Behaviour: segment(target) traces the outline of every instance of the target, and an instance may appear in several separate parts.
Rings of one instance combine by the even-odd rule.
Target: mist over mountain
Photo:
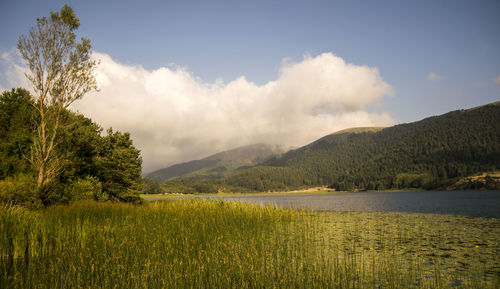
[[[386,128],[359,128],[340,131],[321,138],[303,147],[288,152],[261,165],[226,177],[222,185],[242,190],[261,191],[285,190],[317,186],[329,186],[338,190],[376,190],[394,188],[444,188],[464,177],[483,172],[492,172],[500,169],[500,101],[479,107],[463,110],[454,111],[438,116],[430,117],[420,121]]]
[[[254,166],[267,160],[272,157],[277,157],[286,151],[282,146],[259,143],[236,148],[218,153],[199,160],[194,160],[187,162],[176,164],[153,172],[147,175],[147,177],[155,179],[160,182],[177,177],[187,176],[194,177],[221,177],[239,170]]]

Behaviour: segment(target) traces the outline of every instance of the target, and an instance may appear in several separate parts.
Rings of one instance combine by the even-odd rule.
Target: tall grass
[[[319,213],[295,211],[264,206],[218,201],[194,200],[169,200],[148,203],[140,206],[122,204],[80,203],[37,211],[28,211],[13,207],[0,208],[0,288],[411,288],[443,288],[452,286],[486,288],[497,288],[500,279],[499,258],[500,221],[493,219],[475,219],[451,216],[381,213]]]

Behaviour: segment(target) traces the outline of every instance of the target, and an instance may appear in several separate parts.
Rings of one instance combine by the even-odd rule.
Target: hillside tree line
[[[497,171],[500,167],[500,103],[495,103],[474,109],[454,111],[441,116],[432,117],[417,122],[386,128],[378,132],[348,133],[329,135],[307,146],[290,152],[279,158],[270,161],[264,164],[230,176],[223,180],[224,186],[255,191],[275,191],[305,188],[315,186],[327,186],[339,190],[375,190],[412,188],[433,189],[443,189],[453,184],[460,179],[477,173]]]

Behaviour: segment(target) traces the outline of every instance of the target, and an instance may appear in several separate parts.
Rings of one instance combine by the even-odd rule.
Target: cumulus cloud
[[[0,51],[0,92],[16,87],[23,87],[29,89],[31,86],[28,80],[25,78],[24,73],[28,71],[26,67],[21,60],[20,55],[17,50],[12,50],[10,51]]]
[[[494,79],[494,83],[500,85],[500,74],[498,77]]]
[[[384,82],[376,68],[351,64],[329,52],[315,56],[306,55],[300,62],[284,61],[276,80],[258,86],[243,76],[226,83],[219,81],[208,83],[198,78],[186,68],[174,65],[150,71],[138,66],[120,64],[105,54],[95,52],[94,57],[101,61],[97,71],[97,80],[100,91],[91,93],[72,105],[72,110],[77,110],[91,118],[102,126],[130,132],[137,147],[141,149],[144,162],[144,171],[148,172],[174,163],[200,158],[216,152],[248,144],[261,142],[291,146],[303,145],[325,135],[344,128],[359,126],[385,126],[395,124],[390,115],[382,112],[368,112],[367,107],[377,103],[385,96],[393,94],[391,86]]]
[[[427,79],[431,81],[439,81],[444,79],[444,77],[433,72],[427,75]]]

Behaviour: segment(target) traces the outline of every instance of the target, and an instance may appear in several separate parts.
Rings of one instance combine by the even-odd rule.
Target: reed
[[[496,219],[471,218],[456,216],[389,213],[347,213],[333,212],[323,213],[292,210],[233,202],[189,199],[191,200],[165,200],[136,205],[85,202],[38,211],[28,211],[20,208],[5,206],[0,209],[0,288],[440,288],[459,287],[470,288],[498,288],[500,283],[499,255],[500,221]]]

